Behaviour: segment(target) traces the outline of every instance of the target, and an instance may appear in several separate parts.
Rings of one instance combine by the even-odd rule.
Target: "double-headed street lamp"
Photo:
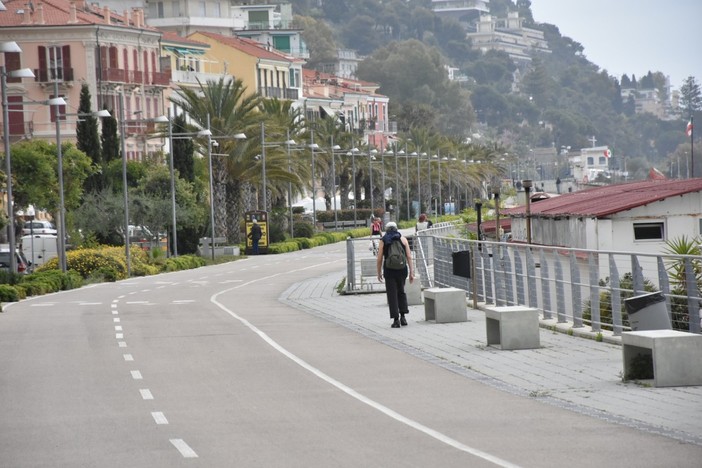
[[[62,117],[74,116],[79,118],[82,117],[112,117],[108,110],[102,110],[90,113],[60,114],[61,107],[66,105],[65,100],[58,96],[58,80],[54,80],[54,98],[49,100],[49,104],[55,107],[54,115],[55,117],[55,129],[57,149],[58,169],[59,195],[59,204],[57,230],[58,252],[59,266],[62,272],[67,272],[66,246],[65,199],[63,168],[62,137],[61,136],[61,123]]]
[[[373,189],[374,191],[373,182],[372,162],[374,155],[378,152],[375,148],[371,149],[370,143],[369,145],[368,157],[369,165],[369,172],[370,194],[370,200],[371,218],[375,217],[374,216],[374,202]]]
[[[5,165],[7,196],[8,236],[10,264],[10,272],[17,273],[17,263],[15,255],[15,234],[11,168],[11,156],[9,126],[9,105],[7,93],[7,77],[19,78],[34,77],[32,71],[28,69],[23,69],[7,72],[4,63],[0,68],[0,75],[2,94],[3,120],[3,132],[5,156]],[[0,52],[22,52],[16,43],[12,42],[10,43],[0,43]]]

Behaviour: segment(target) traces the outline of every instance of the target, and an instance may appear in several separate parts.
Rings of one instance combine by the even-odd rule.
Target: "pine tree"
[[[97,118],[92,116],[91,99],[89,88],[84,82],[81,88],[79,108],[78,111],[80,115],[76,128],[77,138],[77,148],[90,157],[93,167],[100,169],[102,166],[102,154],[100,146],[100,141]],[[87,178],[84,187],[85,191],[92,191],[101,189],[101,173],[97,173]]]
[[[103,121],[101,138],[102,148],[102,162],[106,165],[110,162],[119,158],[120,156],[120,142],[118,137],[117,122],[116,117],[112,116],[104,119]]]
[[[684,117],[688,116],[692,116],[694,112],[702,110],[702,92],[699,85],[693,76],[690,76],[685,79],[683,84],[680,89],[680,106]]]
[[[174,167],[178,172],[180,177],[192,183],[195,179],[194,168],[194,144],[191,138],[173,139],[173,161]],[[174,134],[185,133],[187,132],[185,117],[179,114],[174,120],[172,130]]]

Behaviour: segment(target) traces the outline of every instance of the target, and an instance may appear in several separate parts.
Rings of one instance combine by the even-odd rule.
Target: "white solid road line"
[[[420,423],[402,415],[376,401],[371,399],[340,382],[290,352],[248,321],[217,301],[217,297],[233,290],[245,287],[251,284],[269,280],[276,277],[318,267],[332,262],[326,262],[308,267],[276,274],[250,281],[235,287],[227,289],[213,295],[210,301],[255,333],[273,348],[300,366],[319,378],[359,401],[394,419],[399,422],[419,431],[445,444],[499,466],[507,468],[518,468],[518,466],[501,458],[464,444]]]
[[[191,448],[181,439],[170,439],[170,441],[181,454],[185,458],[199,458],[195,451]]]

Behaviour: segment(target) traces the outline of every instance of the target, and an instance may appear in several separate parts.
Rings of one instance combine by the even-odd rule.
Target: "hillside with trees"
[[[380,92],[390,97],[392,119],[397,120],[400,133],[420,125],[450,137],[464,139],[477,133],[519,152],[530,147],[580,148],[590,146],[593,135],[599,145],[609,145],[613,154],[611,168],[628,168],[632,176],[643,176],[652,164],[665,171],[690,148],[684,127],[692,114],[702,121],[699,86],[694,77],[689,77],[681,87],[680,111],[663,120],[652,113],[635,113],[634,96],[653,91],[664,101],[669,101],[664,71],[651,71],[637,79],[634,75],[615,77],[586,59],[582,45],[574,39],[562,35],[556,25],[534,22],[529,0],[490,0],[490,13],[496,17],[505,17],[507,13],[517,11],[527,27],[543,31],[551,54],[533,54],[530,66],[518,66],[503,52],[490,51],[485,53],[473,50],[462,26],[453,19],[441,19],[432,12],[430,0],[353,0],[320,2],[309,0],[292,0],[298,25],[321,24],[325,27],[305,28],[304,36],[311,49],[311,66],[316,65],[318,54],[327,54],[335,47],[353,49],[366,58],[358,67],[358,78],[381,84]],[[460,82],[449,81],[445,66],[455,67],[466,79]],[[622,89],[629,90],[629,99],[622,99]]]

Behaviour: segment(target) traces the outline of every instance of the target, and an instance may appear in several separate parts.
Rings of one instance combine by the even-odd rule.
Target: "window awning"
[[[338,115],[336,111],[331,108],[327,106],[320,106],[320,108],[327,116],[331,117],[336,116]]]
[[[163,46],[164,49],[174,53],[182,56],[189,55],[201,55],[205,54],[205,51],[200,49],[194,49],[182,47],[170,46]]]

